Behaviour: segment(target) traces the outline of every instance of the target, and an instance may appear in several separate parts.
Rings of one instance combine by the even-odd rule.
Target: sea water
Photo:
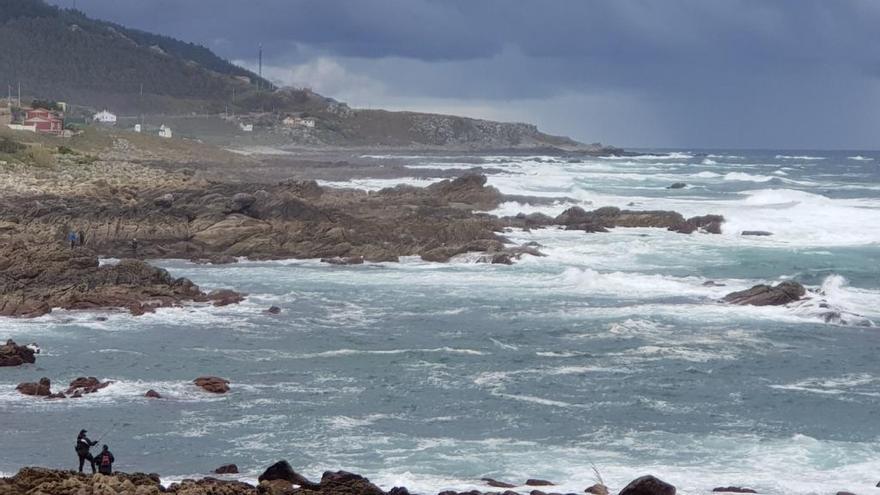
[[[0,369],[0,472],[12,473],[25,464],[75,468],[74,438],[82,427],[113,449],[119,470],[161,472],[166,481],[204,475],[223,463],[238,463],[241,479],[252,480],[269,464],[283,458],[312,479],[331,468],[363,473],[385,489],[402,484],[419,493],[486,487],[478,479],[487,476],[517,483],[534,476],[561,483],[554,491],[581,492],[600,477],[617,490],[638,475],[652,473],[676,485],[681,493],[705,493],[717,486],[742,485],[773,494],[869,492],[880,478],[880,303],[880,155],[863,152],[680,152],[617,158],[563,158],[544,156],[394,156],[415,168],[468,168],[475,163],[500,170],[488,182],[505,193],[551,199],[505,203],[492,213],[503,215],[540,211],[554,216],[570,206],[676,210],[688,216],[715,213],[726,216],[722,235],[682,235],[658,229],[619,229],[600,234],[552,229],[505,232],[512,243],[537,242],[547,257],[526,257],[513,266],[478,264],[467,254],[443,265],[405,258],[399,262],[334,267],[309,259],[214,266],[159,259],[158,264],[209,289],[227,287],[251,294],[243,304],[225,307],[195,306],[163,310],[137,318],[114,312],[101,322],[92,313],[58,312],[33,320],[4,320],[2,337],[41,344],[37,365]],[[795,307],[734,307],[717,302],[729,291],[794,279],[823,294]],[[115,383],[81,399],[50,401],[18,395],[15,384],[50,376],[58,389],[77,376],[95,376]],[[231,393],[219,396],[197,390],[190,381],[204,374],[231,379]],[[427,184],[428,180],[332,182],[327,186],[375,189],[396,183]],[[846,324],[825,323],[823,304],[855,316]],[[766,230],[773,236],[742,236],[743,230]],[[147,389],[156,389],[165,399],[144,399]],[[264,312],[272,304],[283,309],[278,316]],[[667,189],[675,181],[688,184],[684,189]]]

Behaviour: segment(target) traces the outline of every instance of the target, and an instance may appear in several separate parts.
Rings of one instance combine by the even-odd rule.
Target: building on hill
[[[28,109],[23,124],[25,126],[34,126],[35,132],[39,133],[59,135],[63,135],[64,122],[63,117],[59,113],[44,109]]]
[[[117,121],[117,116],[105,109],[103,111],[99,112],[94,115],[93,120],[102,124],[115,125]]]
[[[171,138],[172,136],[172,132],[171,128],[166,126],[164,124],[160,126],[159,131],[159,136],[165,138]]]
[[[311,118],[304,118],[292,116],[288,116],[281,122],[287,127],[301,127],[314,128],[316,124],[315,120]]]
[[[240,123],[239,125],[241,130],[245,132],[253,132],[254,126],[255,125],[251,124]]]

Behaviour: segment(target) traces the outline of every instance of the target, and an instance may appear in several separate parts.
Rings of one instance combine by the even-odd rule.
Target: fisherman
[[[85,237],[84,232],[81,230],[77,232],[78,244],[78,245],[82,247],[84,245],[85,241]]]
[[[70,231],[67,238],[71,249],[74,249],[77,243],[77,241],[78,237],[76,232],[74,231]]]
[[[136,237],[130,240],[130,246],[132,251],[132,255],[136,258],[138,255],[138,251],[139,243]]]
[[[112,474],[112,465],[115,460],[114,456],[109,450],[108,446],[106,444],[102,446],[102,451],[98,455],[96,459],[96,463],[98,464],[98,472],[104,475],[108,475]]]
[[[75,449],[79,459],[79,472],[82,474],[84,463],[87,459],[90,463],[93,475],[95,472],[95,461],[93,457],[90,453],[90,447],[97,445],[97,441],[92,441],[86,436],[87,430],[81,430],[78,435]]]

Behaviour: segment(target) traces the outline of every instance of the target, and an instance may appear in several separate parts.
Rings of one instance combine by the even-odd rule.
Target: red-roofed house
[[[63,132],[63,118],[55,112],[44,109],[30,109],[26,111],[26,118],[24,121],[24,126],[34,126],[37,133],[43,133],[61,135]]]

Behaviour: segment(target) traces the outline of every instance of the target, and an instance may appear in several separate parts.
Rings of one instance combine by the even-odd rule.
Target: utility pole
[[[18,107],[20,108],[22,107],[21,102],[21,84],[19,80],[18,85]]]
[[[259,46],[259,66],[258,73],[259,77],[258,84],[258,90],[261,90],[262,80],[262,43],[260,43]]]

